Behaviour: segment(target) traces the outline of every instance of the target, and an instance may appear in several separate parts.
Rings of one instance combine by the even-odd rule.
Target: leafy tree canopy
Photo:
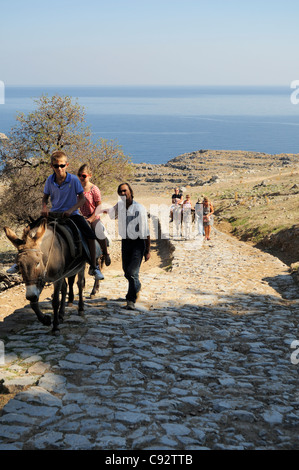
[[[27,115],[23,113],[18,114],[16,118],[16,124],[11,130],[8,139],[0,140],[0,156],[1,180],[4,184],[4,189],[1,193],[0,204],[0,216],[3,220],[9,217],[12,221],[24,222],[39,215],[40,211],[40,205],[44,184],[51,171],[50,164],[50,156],[56,150],[62,150],[67,154],[69,163],[69,171],[76,174],[79,167],[84,163],[88,163],[92,169],[93,176],[92,181],[106,194],[116,190],[116,185],[125,180],[130,178],[133,172],[133,167],[128,157],[124,155],[120,146],[113,141],[99,139],[96,143],[92,139],[92,132],[85,122],[85,113],[83,108],[73,101],[71,97],[55,95],[50,97],[44,95],[35,101],[36,109]]]

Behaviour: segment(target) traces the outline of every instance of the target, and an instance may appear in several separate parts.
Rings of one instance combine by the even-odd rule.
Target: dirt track
[[[49,335],[49,329],[38,324],[34,315],[26,308],[12,315],[12,330],[5,342],[7,364],[3,376],[7,388],[14,391],[5,405],[0,420],[0,449],[238,449],[299,449],[299,441],[294,429],[299,423],[297,388],[299,368],[291,362],[291,342],[297,339],[299,294],[285,264],[271,256],[215,230],[211,242],[205,242],[199,237],[189,240],[173,240],[172,272],[165,270],[152,259],[152,266],[144,264],[141,277],[143,287],[136,311],[124,310],[124,297],[127,283],[117,262],[108,268],[98,298],[86,301],[86,312],[83,318],[77,316],[74,308],[69,308],[59,338]],[[17,327],[16,319],[27,316],[27,322]],[[48,298],[42,305],[45,312],[52,308]],[[89,277],[87,294],[93,282]]]

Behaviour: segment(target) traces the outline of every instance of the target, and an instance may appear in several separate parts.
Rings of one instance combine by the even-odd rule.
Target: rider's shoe
[[[98,266],[95,268],[90,267],[89,270],[89,274],[93,276],[94,276],[95,280],[103,280],[104,278],[104,276],[100,270]]]
[[[9,274],[17,274],[19,271],[18,265],[17,264],[13,264],[10,268],[5,271]]]

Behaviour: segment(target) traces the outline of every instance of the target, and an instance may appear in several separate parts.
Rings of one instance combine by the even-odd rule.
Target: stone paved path
[[[125,294],[127,284],[120,271],[108,269],[98,298],[86,301],[87,307],[84,318],[77,316],[75,309],[69,308],[59,337],[54,337],[24,308],[31,320],[27,326],[5,340],[5,365],[0,370],[5,385],[9,388],[15,387],[20,391],[4,406],[0,420],[0,449],[90,449],[121,450],[270,449],[299,449],[299,403],[297,354],[291,347],[293,340],[299,340],[298,323],[299,294],[286,266],[277,259],[214,230],[212,241],[200,244],[201,240],[173,241],[175,247],[172,272],[157,268],[142,274],[143,289],[136,311],[127,311],[120,296]],[[43,302],[43,310],[50,309],[50,302]]]

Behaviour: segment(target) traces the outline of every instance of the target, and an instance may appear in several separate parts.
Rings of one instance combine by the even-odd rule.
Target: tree
[[[27,115],[23,113],[18,114],[16,118],[17,123],[11,130],[8,139],[0,140],[0,164],[2,180],[5,187],[0,199],[0,213],[2,217],[22,223],[28,221],[30,216],[34,218],[38,216],[40,211],[40,203],[44,184],[51,171],[50,166],[50,157],[54,150],[63,150],[68,156],[70,164],[69,171],[76,174],[79,167],[84,163],[89,163],[93,171],[93,181],[102,191],[107,193],[116,189],[116,184],[131,177],[133,170],[129,157],[124,155],[120,146],[113,141],[100,139],[96,142],[92,142],[92,131],[85,123],[85,113],[83,108],[72,101],[72,97],[55,95],[51,97],[44,95],[34,102],[37,106],[35,110]]]

